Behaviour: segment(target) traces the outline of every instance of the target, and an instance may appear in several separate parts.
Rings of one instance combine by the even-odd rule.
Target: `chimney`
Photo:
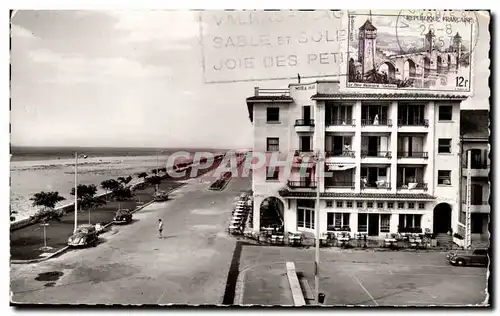
[[[254,87],[254,96],[259,96],[259,87]]]

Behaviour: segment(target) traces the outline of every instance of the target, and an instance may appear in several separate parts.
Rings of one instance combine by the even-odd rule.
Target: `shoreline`
[[[186,180],[178,180],[169,176],[168,171],[172,172],[175,168],[178,171],[175,172],[181,172],[199,165],[199,163],[194,165],[191,157],[190,159],[181,162],[177,162],[174,166],[167,169],[167,173],[161,176],[163,181],[169,179],[172,181],[177,181],[181,182]],[[17,230],[37,223],[32,216],[29,216],[24,218],[15,220],[10,222],[10,231]],[[63,210],[67,213],[74,212],[74,202],[73,202],[58,206],[53,209],[57,210]],[[141,180],[129,185],[133,191],[137,186],[146,182],[145,180]],[[101,193],[95,195],[101,197],[109,196],[113,193],[110,192]],[[220,154],[214,154],[215,159],[219,158],[222,159],[224,155],[219,153]],[[178,164],[188,164],[183,167],[177,168]]]

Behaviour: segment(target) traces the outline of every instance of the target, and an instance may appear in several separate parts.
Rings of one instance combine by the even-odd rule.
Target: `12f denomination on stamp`
[[[348,78],[346,82],[347,88],[357,88],[407,90],[443,91],[453,91],[470,92],[473,79],[471,73],[473,52],[478,36],[478,23],[474,11],[402,10],[364,13],[349,12],[348,21],[349,60],[347,67]]]

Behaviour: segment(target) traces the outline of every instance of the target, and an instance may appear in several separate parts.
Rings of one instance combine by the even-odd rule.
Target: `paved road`
[[[444,253],[436,252],[384,252],[362,251],[340,251],[333,249],[322,249],[320,268],[320,291],[326,294],[325,305],[386,306],[401,305],[418,306],[471,305],[482,304],[486,298],[487,277],[485,267],[455,267],[447,264]],[[285,269],[285,261],[295,261],[297,273],[302,275],[314,291],[314,248],[302,249],[283,247],[244,245],[241,252],[240,265],[240,274],[238,288],[243,289],[238,293],[235,304],[291,304],[291,292],[282,284],[286,280]],[[263,276],[265,280],[257,282]]]
[[[228,237],[225,231],[229,220],[233,202],[241,191],[250,189],[250,180],[246,178],[234,178],[223,192],[214,192],[205,190],[213,179],[211,172],[199,178],[188,180],[189,184],[172,195],[173,200],[166,202],[152,205],[134,215],[135,221],[126,227],[114,226],[113,230],[101,236],[102,241],[97,247],[68,252],[59,257],[38,264],[22,265],[11,265],[11,284],[12,302],[21,303],[73,303],[96,304],[108,303],[123,304],[167,304],[171,303],[192,304],[217,304],[222,303],[229,269],[235,244],[234,238]],[[164,239],[159,239],[157,235],[157,225],[159,217],[164,221]]]

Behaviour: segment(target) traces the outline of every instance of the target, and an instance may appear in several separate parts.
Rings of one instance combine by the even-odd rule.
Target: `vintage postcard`
[[[491,307],[491,190],[490,97],[491,57],[490,11],[480,10],[281,10],[12,10],[10,22],[10,303],[18,308],[32,305],[203,306],[384,307]]]

